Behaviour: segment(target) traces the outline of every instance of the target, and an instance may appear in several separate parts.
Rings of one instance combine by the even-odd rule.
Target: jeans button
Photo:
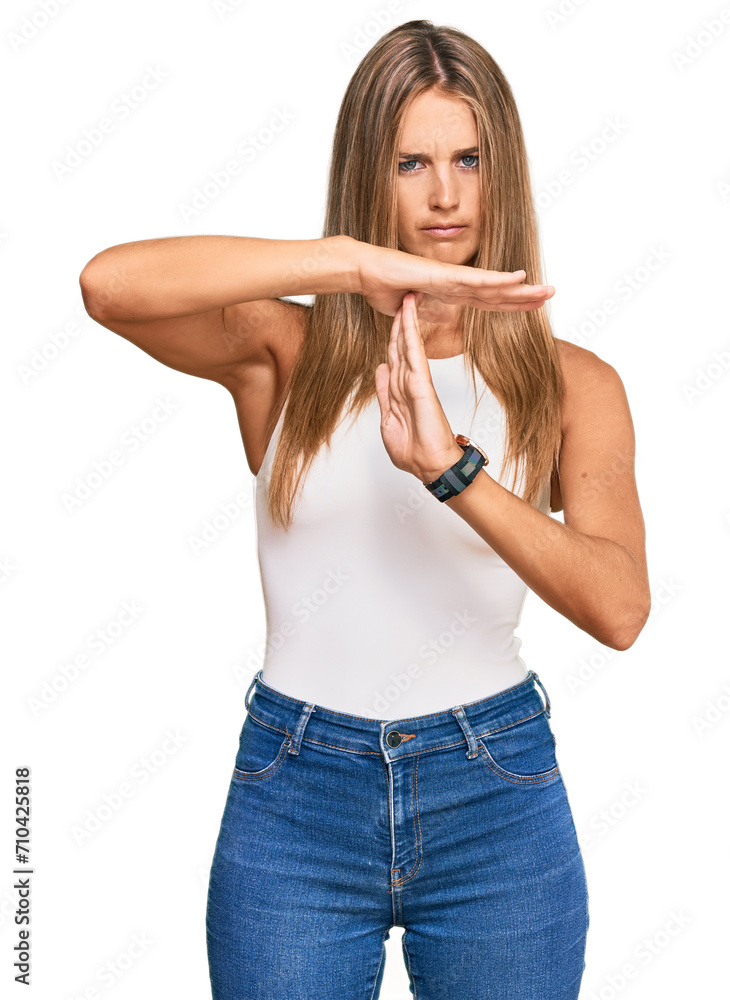
[[[401,735],[398,731],[392,731],[387,734],[386,738],[386,742],[389,747],[394,748],[399,746],[402,740]]]

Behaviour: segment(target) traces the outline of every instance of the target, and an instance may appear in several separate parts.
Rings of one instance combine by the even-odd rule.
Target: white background
[[[204,233],[302,239],[320,237],[334,120],[347,82],[369,45],[394,25],[420,16],[470,33],[494,56],[512,85],[523,122],[539,215],[546,281],[557,288],[548,308],[556,336],[580,343],[616,367],[626,387],[637,435],[637,478],[646,524],[653,611],[638,641],[624,653],[605,648],[529,593],[520,630],[524,661],[538,671],[553,701],[552,720],[588,875],[591,919],[581,998],[720,996],[726,979],[727,756],[730,739],[730,675],[725,638],[729,520],[726,434],[730,354],[726,295],[730,164],[727,139],[730,8],[675,0],[488,3],[328,3],[149,0],[46,2],[5,4],[2,12],[3,172],[0,253],[3,282],[3,464],[0,609],[4,625],[0,858],[0,980],[20,997],[29,994],[14,982],[13,777],[15,766],[32,767],[32,995],[43,1000],[94,997],[201,1000],[210,995],[204,925],[207,880],[251,677],[259,666],[265,623],[256,558],[251,484],[230,395],[217,384],[175,372],[86,317],[77,278],[88,258],[108,246],[138,239]],[[197,214],[186,220],[180,210],[250,135],[261,133],[263,149]],[[409,997],[398,927],[389,941],[382,1000]],[[63,500],[117,447],[125,461],[70,512]],[[124,780],[134,794],[81,842],[76,834]],[[233,504],[238,516],[197,555],[190,544],[224,504]],[[106,116],[114,128],[60,176],[57,167]],[[148,419],[150,432],[136,452],[121,445],[125,434]],[[161,763],[146,782],[130,777],[152,752]],[[281,109],[294,118],[278,133],[262,132]],[[138,608],[133,622],[116,627],[125,602]],[[108,961],[118,972],[110,988],[97,975]],[[97,629],[109,637],[102,653],[87,644]],[[618,303],[612,316],[598,315],[607,297]],[[118,109],[125,93],[136,103],[123,118]],[[88,664],[74,675],[69,665],[84,652]],[[159,397],[172,407],[164,420],[155,408]],[[148,944],[135,956],[134,934]]]

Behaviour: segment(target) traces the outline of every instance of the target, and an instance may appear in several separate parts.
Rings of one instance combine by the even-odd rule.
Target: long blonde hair
[[[398,250],[397,213],[398,142],[405,113],[414,99],[430,88],[466,101],[474,114],[478,131],[482,242],[472,264],[477,267],[507,272],[525,268],[527,284],[542,284],[540,254],[522,129],[511,88],[497,64],[481,45],[457,29],[420,19],[399,25],[382,37],[362,59],[347,87],[337,119],[332,148],[324,237],[343,234],[368,243]],[[268,510],[273,522],[288,530],[303,478],[323,443],[329,445],[346,398],[353,393],[348,412],[356,415],[375,398],[374,368],[387,360],[387,348],[393,319],[374,310],[362,295],[344,292],[316,295],[307,316],[303,343],[284,389],[282,404],[287,406],[269,480]],[[521,470],[524,474],[522,499],[535,505],[546,473],[556,468],[560,451],[563,381],[557,347],[544,309],[497,313],[465,305],[461,310],[465,359],[476,391],[475,368],[505,411],[505,467],[513,465],[512,491]],[[281,405],[268,421],[270,436],[281,412]]]

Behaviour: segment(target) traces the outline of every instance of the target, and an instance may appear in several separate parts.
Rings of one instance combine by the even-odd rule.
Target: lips
[[[427,232],[435,236],[451,236],[459,234],[466,226],[455,224],[451,226],[442,226],[425,228],[423,231]]]

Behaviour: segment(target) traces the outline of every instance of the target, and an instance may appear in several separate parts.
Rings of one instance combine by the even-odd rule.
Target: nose
[[[432,186],[429,195],[429,207],[447,209],[453,208],[459,204],[459,178],[453,175],[448,165],[432,171]]]

